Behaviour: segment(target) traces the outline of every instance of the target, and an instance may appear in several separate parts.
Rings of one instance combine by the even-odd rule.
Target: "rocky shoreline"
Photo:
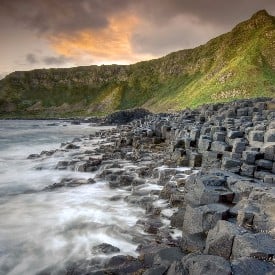
[[[275,117],[275,100],[261,98],[210,105],[205,105],[195,110],[187,110],[172,114],[146,114],[128,124],[102,131],[83,139],[77,139],[70,143],[62,145],[61,150],[70,150],[75,151],[73,160],[58,163],[55,169],[67,169],[96,173],[96,178],[105,180],[110,188],[122,188],[129,191],[129,195],[123,197],[115,196],[111,200],[122,200],[145,210],[144,218],[136,222],[136,228],[144,232],[133,237],[139,254],[137,258],[125,255],[119,255],[119,248],[106,243],[93,248],[94,252],[109,255],[104,262],[97,260],[85,260],[74,263],[66,267],[62,274],[195,274],[250,274],[275,274]],[[49,191],[62,187],[73,187],[83,184],[94,184],[94,179],[85,180],[65,179],[49,187],[44,191]],[[52,157],[57,151],[52,151],[29,156],[31,158]],[[83,150],[83,142],[97,142],[98,146],[91,150]],[[51,274],[46,269],[40,274]]]

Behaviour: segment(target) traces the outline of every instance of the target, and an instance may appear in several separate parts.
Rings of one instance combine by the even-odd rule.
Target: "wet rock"
[[[177,190],[177,185],[176,187],[175,183],[169,182],[167,183],[166,183],[162,190],[161,189],[160,195],[159,197],[163,199],[165,199],[169,200],[172,194]]]
[[[81,147],[74,144],[70,143],[71,144],[68,144],[63,148],[67,150],[75,149],[79,149]]]
[[[77,164],[77,161],[59,161],[56,166],[55,169],[62,170],[74,170],[74,166],[76,162]]]
[[[130,256],[128,256],[119,255],[111,258],[106,264],[103,271],[108,274],[132,274],[137,271],[142,269],[143,267],[142,263],[138,260]]]
[[[40,158],[40,155],[38,154],[31,154],[26,158],[29,159],[35,159]]]
[[[159,219],[149,219],[145,221],[144,226],[144,231],[150,234],[157,234],[159,229],[163,224],[162,223]]]
[[[101,165],[102,160],[100,159],[93,159],[83,162],[78,163],[74,166],[76,166],[76,170],[80,172],[93,172],[97,170],[98,170],[100,163]]]
[[[153,264],[156,265],[161,265],[166,267],[167,268],[175,261],[182,259],[182,258],[185,254],[182,252],[180,248],[176,247],[170,247],[168,248],[164,248],[159,250],[155,255],[153,260]]]
[[[96,246],[93,246],[92,248],[92,252],[95,254],[110,254],[120,252],[120,249],[110,244],[106,243],[103,243]]]
[[[40,154],[40,156],[44,156],[48,157],[51,156],[56,152],[58,151],[56,150],[51,150],[47,151],[42,151]]]
[[[158,168],[154,170],[154,174],[158,179],[158,183],[161,185],[167,184],[165,183],[170,180],[172,176],[174,176],[177,172],[177,170],[173,168],[163,167],[162,168]]]
[[[86,179],[68,178],[63,178],[59,183],[55,183],[46,187],[44,190],[53,190],[57,188],[66,187],[76,187],[85,184],[94,184],[95,182],[95,180],[91,178],[90,179]]]

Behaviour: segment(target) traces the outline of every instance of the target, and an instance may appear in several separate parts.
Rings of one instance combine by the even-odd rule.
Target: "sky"
[[[269,14],[275,15],[275,0],[269,0],[120,0],[0,0],[0,34],[1,38],[0,47],[0,78],[13,71],[29,70],[39,68],[68,67],[98,64],[128,64],[159,57],[174,51],[198,46],[219,35],[229,31],[238,23],[248,19],[258,10],[266,9]]]

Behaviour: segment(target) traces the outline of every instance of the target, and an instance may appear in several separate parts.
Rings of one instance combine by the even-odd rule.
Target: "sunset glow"
[[[134,52],[131,43],[131,36],[132,32],[139,22],[137,17],[130,15],[126,16],[121,15],[110,18],[108,26],[106,28],[97,30],[89,29],[78,32],[71,35],[67,34],[62,34],[49,37],[50,44],[57,53],[74,59],[78,59],[82,56],[88,57],[97,63],[112,61],[116,61],[119,63],[128,63],[144,59],[145,55],[139,55]],[[153,55],[147,55],[147,57],[153,58]]]

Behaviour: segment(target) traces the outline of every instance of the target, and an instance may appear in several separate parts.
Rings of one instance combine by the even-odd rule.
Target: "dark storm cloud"
[[[268,9],[275,12],[275,5],[274,0],[233,0],[229,1],[225,0],[158,0],[151,0],[149,1],[137,1],[136,7],[140,10],[144,17],[155,23],[165,23],[175,16],[184,15],[191,15],[195,16],[201,20],[201,22],[213,22],[221,24],[230,24],[235,21],[240,21],[260,9]]]
[[[44,39],[45,45],[50,47],[56,55],[45,57],[38,57],[31,54],[25,57],[29,65],[42,64],[58,66],[70,62],[69,58],[75,58],[76,65],[81,58],[87,56],[96,62],[117,61],[125,60],[129,62],[140,60],[144,58],[153,58],[179,49],[192,48],[222,33],[229,31],[238,23],[247,19],[258,10],[265,9],[271,14],[275,15],[275,0],[269,0],[143,0],[0,0],[0,21],[2,37],[7,37],[12,45],[14,45],[14,38],[27,31],[30,38],[30,44],[38,37]],[[27,52],[32,52],[28,48]]]
[[[128,6],[129,1],[125,0],[107,0],[103,1],[97,0],[92,1],[88,0],[23,0],[0,0],[0,15],[11,17],[24,24],[29,28],[34,29],[42,33],[47,32],[55,33],[62,32],[71,32],[89,28],[101,28],[108,25],[108,18],[111,14],[119,12]]]
[[[233,0],[229,1],[215,0],[197,0],[195,1],[185,0],[89,0],[13,0],[0,0],[0,14],[9,16],[23,23],[30,28],[43,32],[51,32],[55,33],[62,32],[71,32],[91,28],[93,29],[107,27],[109,16],[120,14],[133,13],[139,16],[140,19],[146,20],[161,27],[162,24],[167,24],[173,18],[180,15],[192,15],[198,18],[202,22],[212,22],[218,24],[225,25],[242,20],[245,16],[249,16],[257,10],[265,8],[275,12],[275,5],[274,0]]]
[[[144,1],[139,2],[136,8],[143,18],[145,23],[141,28],[138,28],[132,33],[131,40],[134,51],[138,53],[148,53],[162,55],[172,51],[187,48],[192,48],[206,42],[210,39],[223,33],[229,31],[237,24],[242,21],[250,18],[257,10],[266,9],[271,14],[275,14],[275,0],[233,0],[229,1],[215,0],[197,0],[193,1],[187,0],[176,0],[164,1],[152,0],[147,2],[145,7]]]
[[[26,55],[26,61],[30,64],[35,64],[39,63],[38,59],[37,58],[34,54],[29,53],[29,54]]]

